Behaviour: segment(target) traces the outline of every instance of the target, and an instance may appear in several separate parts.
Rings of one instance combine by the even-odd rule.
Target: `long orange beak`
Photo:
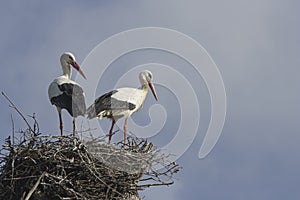
[[[154,97],[156,100],[157,102],[158,100],[158,99],[154,86],[152,82],[149,82],[148,84],[152,92]]]
[[[85,80],[86,78],[86,77],[80,67],[77,63],[76,61],[73,61],[71,64],[82,76]]]

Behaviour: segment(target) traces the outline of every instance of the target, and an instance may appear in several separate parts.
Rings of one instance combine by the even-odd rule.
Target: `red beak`
[[[71,64],[82,76],[85,80],[86,78],[86,77],[80,67],[76,62],[77,61],[73,61]]]
[[[148,84],[152,92],[154,97],[156,100],[157,102],[158,100],[158,99],[154,86],[152,82],[149,82]]]

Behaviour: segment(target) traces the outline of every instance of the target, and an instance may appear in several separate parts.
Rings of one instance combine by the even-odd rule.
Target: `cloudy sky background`
[[[58,122],[56,110],[49,102],[47,94],[48,84],[61,73],[59,58],[62,52],[71,51],[75,53],[78,62],[81,63],[95,46],[112,35],[133,28],[153,26],[174,29],[190,36],[202,45],[209,53],[219,68],[223,78],[227,93],[228,107],[226,122],[219,141],[211,153],[203,160],[198,160],[198,152],[210,119],[210,105],[209,96],[202,78],[195,75],[189,65],[176,56],[153,50],[146,50],[125,55],[113,63],[106,71],[97,88],[97,95],[113,88],[119,78],[132,67],[145,63],[154,62],[166,64],[180,71],[189,79],[200,101],[201,119],[199,131],[193,143],[177,162],[183,167],[183,171],[177,175],[176,183],[169,187],[153,188],[143,192],[145,199],[164,199],[168,200],[199,199],[296,199],[300,197],[299,187],[300,181],[299,132],[300,106],[299,55],[300,49],[299,2],[290,0],[286,1],[241,1],[235,0],[223,1],[120,1],[62,1],[42,3],[30,0],[2,2],[0,8],[0,22],[1,28],[0,47],[0,90],[5,92],[25,114],[37,114],[42,133],[58,134]],[[167,111],[166,123],[160,133],[149,139],[161,147],[172,139],[178,126],[180,111],[177,107],[180,102],[169,90],[158,85],[159,102]],[[24,124],[8,105],[4,98],[0,98],[0,106],[1,144],[11,131],[10,114],[14,116],[16,129],[25,128]],[[137,124],[144,125],[150,122],[147,110],[154,102],[153,97],[149,95],[144,109],[133,117]],[[65,129],[71,130],[71,118],[64,113]],[[105,120],[101,123],[105,131],[109,126],[109,122]],[[139,85],[137,79],[135,85]]]

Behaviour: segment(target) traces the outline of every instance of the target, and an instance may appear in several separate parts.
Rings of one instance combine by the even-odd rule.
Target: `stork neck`
[[[144,90],[148,91],[149,86],[147,85],[149,84],[144,83],[146,84],[142,84],[141,89]]]
[[[61,62],[63,73],[63,75],[70,79],[72,74],[71,68],[69,64],[65,62]]]

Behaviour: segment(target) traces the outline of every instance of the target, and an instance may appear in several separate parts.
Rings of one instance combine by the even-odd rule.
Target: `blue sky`
[[[298,187],[300,183],[299,130],[300,108],[299,54],[300,50],[299,2],[290,0],[286,1],[240,1],[236,0],[222,1],[136,1],[50,1],[44,4],[37,0],[1,2],[0,11],[0,64],[2,72],[0,74],[0,90],[5,92],[20,108],[24,114],[37,114],[42,133],[51,134],[59,133],[56,109],[49,102],[47,94],[48,84],[61,73],[59,57],[63,51],[73,51],[80,64],[95,46],[112,35],[129,29],[152,26],[173,29],[188,35],[205,47],[219,68],[226,88],[228,109],[225,125],[219,141],[211,153],[203,160],[198,160],[198,151],[203,139],[210,115],[209,95],[202,80],[191,76],[193,71],[188,70],[184,72],[201,95],[201,127],[190,148],[176,161],[184,168],[177,176],[176,183],[169,187],[153,188],[143,192],[145,199],[179,200],[184,199],[273,199],[298,199],[300,195]],[[118,59],[105,73],[103,79],[97,90],[97,95],[113,88],[119,77],[132,66],[139,65],[145,62],[153,62],[187,66],[184,62],[165,53],[150,50],[130,54]],[[157,91],[162,104],[169,114],[161,133],[149,139],[161,146],[172,138],[172,132],[179,126],[176,107],[178,103],[167,89],[158,86]],[[16,130],[26,127],[16,114],[7,106],[7,102],[2,98],[0,104],[1,144],[11,131],[10,114],[14,115]],[[150,119],[145,112],[154,101],[150,94],[145,106],[134,118],[139,124],[147,123]],[[65,112],[64,119],[67,129],[71,130],[70,117]],[[102,123],[104,131],[108,128],[109,123],[106,119]]]

